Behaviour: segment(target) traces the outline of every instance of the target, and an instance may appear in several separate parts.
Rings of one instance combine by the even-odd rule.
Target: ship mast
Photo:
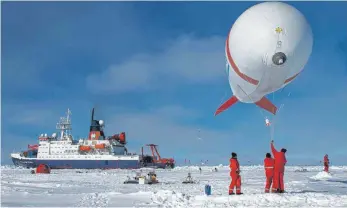
[[[70,115],[72,115],[71,111],[68,108],[67,112],[67,116],[65,117],[61,117],[59,122],[57,123],[56,128],[56,129],[61,131],[60,140],[72,140],[71,133],[72,128],[71,125],[71,120]]]

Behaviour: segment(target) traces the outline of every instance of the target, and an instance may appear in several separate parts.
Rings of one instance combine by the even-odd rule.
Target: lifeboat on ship
[[[126,144],[126,136],[125,132],[121,132],[120,134],[114,134],[113,136],[109,137],[109,140],[115,140],[119,142],[121,144]]]
[[[92,148],[89,146],[80,146],[79,149],[81,151],[91,151]]]

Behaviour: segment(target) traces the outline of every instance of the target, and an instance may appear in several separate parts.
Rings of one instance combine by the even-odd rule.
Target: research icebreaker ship
[[[57,124],[56,129],[60,131],[60,135],[58,137],[57,133],[53,133],[51,137],[46,134],[41,134],[38,139],[40,144],[36,145],[28,145],[28,150],[18,153],[12,153],[11,156],[12,160],[15,165],[30,168],[36,167],[40,164],[45,164],[49,166],[53,169],[133,169],[140,168],[139,159],[139,155],[128,153],[125,146],[126,142],[125,132],[107,137],[105,137],[103,129],[104,127],[104,120],[94,120],[94,108],[92,112],[91,124],[88,139],[79,139],[78,141],[74,140],[71,134],[72,127],[71,124],[71,111],[68,109],[66,117],[61,117],[59,122]]]

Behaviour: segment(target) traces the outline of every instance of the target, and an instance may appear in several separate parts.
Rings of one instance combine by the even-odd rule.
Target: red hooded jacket
[[[278,152],[274,147],[273,143],[271,143],[271,148],[274,158],[275,162],[274,167],[274,171],[280,172],[284,172],[284,167],[287,161],[285,155],[285,153],[283,152]]]
[[[237,174],[239,173],[239,163],[237,159],[238,158],[231,158],[230,161],[230,166],[229,164],[230,169],[230,173]]]

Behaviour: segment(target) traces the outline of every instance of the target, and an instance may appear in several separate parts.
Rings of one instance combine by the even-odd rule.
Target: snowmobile
[[[309,171],[305,168],[299,168],[301,169],[297,169],[293,172],[307,172]]]
[[[129,175],[128,178],[125,182],[124,180],[124,184],[155,184],[160,182],[155,178],[157,177],[155,173],[154,172],[150,172],[146,175],[149,177],[142,176],[138,174],[133,178],[135,179],[130,179]]]
[[[181,183],[186,184],[195,184],[196,182],[196,180],[195,182],[191,176],[191,173],[188,173],[188,175],[186,179]]]

